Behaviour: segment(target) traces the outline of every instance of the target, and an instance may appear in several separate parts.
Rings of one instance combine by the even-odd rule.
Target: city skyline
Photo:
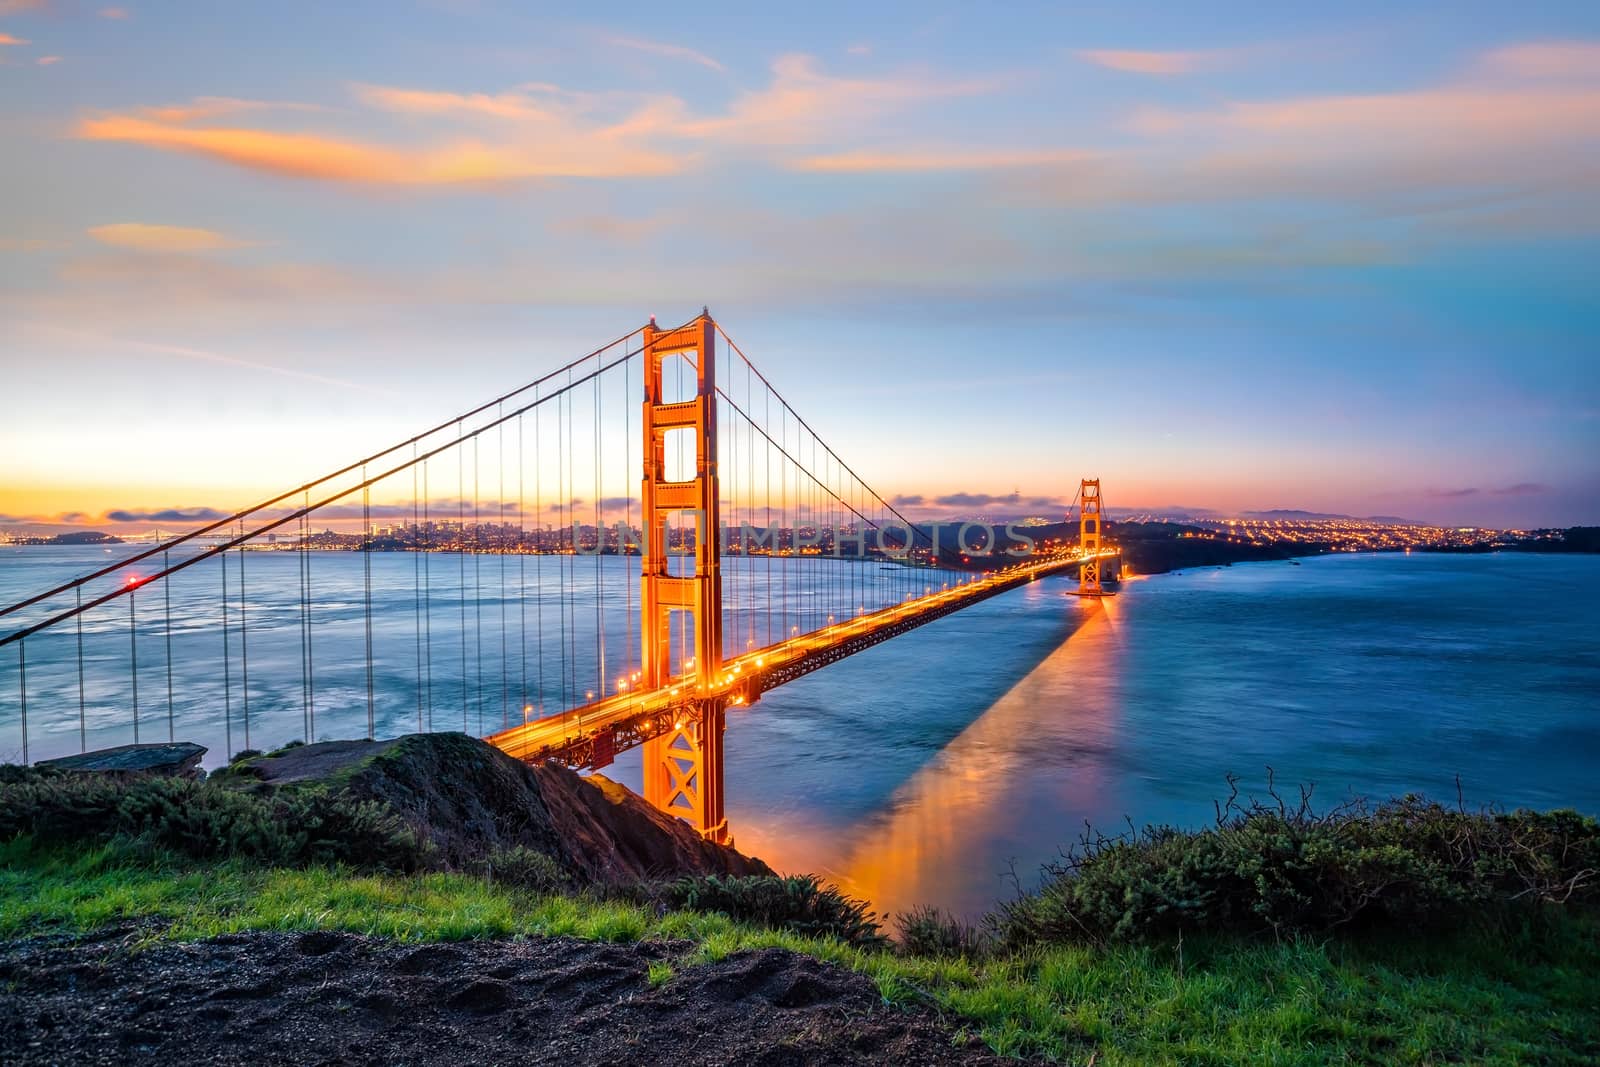
[[[0,183],[0,347],[5,359],[0,526],[87,525],[126,530],[197,509],[233,510],[561,364],[646,319],[684,320],[706,304],[870,483],[918,518],[993,510],[1053,515],[1084,473],[1106,478],[1116,508],[1225,515],[1282,508],[1502,528],[1576,525],[1600,519],[1600,319],[1587,278],[1600,210],[1600,12],[1571,2],[1404,12],[1372,3],[1307,14],[1237,3],[1204,15],[1163,9],[820,9],[804,28],[782,19],[617,6],[603,16],[531,16],[495,2],[280,8],[0,3],[0,123],[11,149]],[[621,487],[638,474],[620,462],[606,475]]]

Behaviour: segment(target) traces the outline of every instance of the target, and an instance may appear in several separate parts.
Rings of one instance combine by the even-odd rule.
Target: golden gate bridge
[[[418,732],[459,710],[461,724],[517,758],[598,770],[624,750],[641,745],[645,798],[718,842],[731,840],[724,810],[723,736],[729,708],[752,705],[769,689],[1038,578],[1078,569],[1078,596],[1105,596],[1101,564],[1117,554],[1103,539],[1099,480],[1081,481],[1077,544],[1016,539],[1005,550],[992,527],[946,539],[938,523],[911,523],[827,445],[707,312],[673,330],[649,323],[519,388],[333,472],[0,608],[13,627],[0,641],[11,647],[23,763],[30,758],[30,708],[58,747],[76,707],[79,751],[117,714],[127,712],[135,745],[165,718],[167,741],[176,740],[180,713],[213,714],[211,690],[178,693],[173,664],[201,655],[218,664],[228,751],[237,721],[249,749],[253,718],[298,702],[304,741],[317,739],[316,716],[364,702],[369,738],[399,681],[413,691]],[[394,570],[376,580],[380,599],[411,593],[409,634],[375,623],[373,557],[392,550],[412,553],[410,589],[399,589]],[[336,597],[320,587],[318,553],[334,548],[361,553],[361,586]],[[607,574],[603,558],[639,558],[638,581]],[[261,584],[299,610],[262,613]],[[319,654],[319,637],[331,633],[357,656]],[[284,696],[283,677],[299,659],[298,700]],[[795,561],[816,562],[802,580]]]

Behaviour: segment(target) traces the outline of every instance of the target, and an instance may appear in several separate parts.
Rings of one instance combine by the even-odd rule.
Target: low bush
[[[120,841],[138,848],[175,852],[198,859],[243,857],[275,865],[298,866],[314,863],[342,863],[364,868],[411,871],[424,865],[426,848],[410,830],[383,805],[314,789],[261,795],[188,779],[153,777],[128,779],[33,771],[0,784],[0,842],[24,835],[45,846]]]
[[[855,946],[880,946],[886,943],[882,930],[866,903],[848,896],[812,875],[735,877],[714,875],[676,880],[656,887],[659,901],[667,908],[722,913],[734,920],[811,936],[833,937]]]
[[[1373,807],[1357,800],[1320,815],[1312,810],[1309,791],[1303,791],[1298,804],[1238,802],[1236,789],[1211,828],[1194,832],[1159,826],[1116,838],[1086,837],[1061,863],[1047,867],[1042,888],[1002,907],[990,920],[1002,943],[1131,940],[1184,932],[1319,933],[1342,927],[1393,924],[1424,928],[1548,905],[1588,908],[1600,900],[1600,823],[1571,811],[1468,812],[1409,796]]]
[[[977,958],[987,952],[989,939],[982,927],[967,923],[936,908],[924,906],[916,908],[897,917],[896,924],[901,949],[906,955],[917,956]]]
[[[559,894],[572,889],[571,878],[555,858],[525,846],[518,846],[498,851],[472,865],[473,871],[492,881],[525,889],[544,895]]]

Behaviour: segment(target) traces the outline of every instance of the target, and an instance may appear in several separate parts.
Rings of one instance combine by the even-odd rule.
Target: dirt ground
[[[232,935],[204,942],[134,948],[150,932],[126,928],[94,939],[37,938],[0,945],[0,1063],[320,1064],[324,1063],[640,1065],[673,1062],[711,1065],[866,1064],[1002,1064],[976,1041],[957,1044],[954,1028],[931,1013],[885,1007],[869,978],[777,948],[735,955],[715,964],[675,965],[674,976],[652,990],[647,977],[649,964],[688,952],[688,944],[605,945],[564,938],[411,945],[334,933]]]

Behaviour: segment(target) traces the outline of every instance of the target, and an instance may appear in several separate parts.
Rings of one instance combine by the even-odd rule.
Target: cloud
[[[942,507],[979,507],[1002,503],[1015,504],[1021,501],[1020,494],[997,495],[984,493],[958,492],[937,497],[934,502]]]
[[[873,78],[848,78],[829,75],[820,70],[812,56],[791,53],[772,62],[772,81],[766,88],[740,93],[723,116],[685,122],[678,131],[683,136],[730,141],[748,145],[793,145],[814,143],[831,134],[916,104],[995,91],[1003,83],[994,79],[967,78],[951,80],[912,74]]]
[[[117,509],[107,511],[103,518],[108,521],[119,523],[154,522],[193,523],[211,522],[227,518],[231,513],[207,507],[179,508],[152,510]]]
[[[1489,490],[1492,495],[1517,497],[1543,494],[1550,491],[1550,487],[1541,483],[1524,482]]]
[[[1482,144],[1486,136],[1500,147],[1600,132],[1600,92],[1588,89],[1454,85],[1399,93],[1298,98],[1274,101],[1232,103],[1219,110],[1183,113],[1150,108],[1136,115],[1132,124],[1137,131],[1156,136],[1232,132],[1306,144],[1326,144],[1329,137],[1344,137],[1343,148],[1353,141],[1369,145],[1392,144],[1397,137],[1414,138],[1410,146],[1433,150]]]
[[[197,155],[245,168],[290,177],[347,182],[423,186],[505,181],[549,177],[592,177],[658,175],[676,172],[682,164],[672,156],[642,148],[606,129],[590,132],[563,129],[563,123],[547,124],[520,139],[497,144],[467,139],[421,147],[389,147],[328,135],[247,128],[204,126],[137,115],[110,114],[81,120],[76,135],[87,140],[132,142],[149,147]],[[364,89],[367,100],[382,100],[399,109],[438,114],[463,109],[487,112],[502,106],[492,100],[390,90]]]
[[[1117,205],[1233,202],[1253,208],[1262,201],[1298,201],[1340,205],[1360,213],[1340,220],[1338,240],[1412,247],[1428,236],[1498,239],[1508,235],[1593,232],[1600,217],[1595,151],[1600,144],[1600,79],[1531,78],[1511,72],[1538,69],[1572,74],[1563,49],[1543,44],[1533,59],[1473,58],[1451,80],[1388,92],[1245,99],[1186,109],[1145,107],[1129,114],[1125,126],[1143,139],[1067,164],[990,178],[994,194],[1016,199],[1032,194],[1057,208],[1085,210]],[[1364,222],[1384,227],[1365,239],[1357,228]],[[1487,57],[1519,54],[1511,48]]]
[[[128,9],[121,7],[106,7],[99,10],[98,14],[102,18],[113,20],[126,20],[132,17]]]
[[[1424,492],[1427,497],[1438,499],[1456,499],[1474,496],[1479,494],[1481,490],[1475,487],[1466,487],[1451,489],[1429,489]]]
[[[0,46],[17,46],[29,44],[28,40],[16,37],[7,33],[0,32]]]
[[[1098,154],[1068,149],[1018,150],[948,149],[928,151],[905,150],[883,151],[858,151],[800,158],[788,164],[792,169],[826,173],[978,170],[1066,165],[1098,158]]]
[[[112,246],[152,252],[199,252],[240,247],[244,243],[209,229],[135,223],[120,223],[90,227],[86,232],[97,241]]]
[[[1485,70],[1528,79],[1600,80],[1600,42],[1578,41],[1550,41],[1521,44],[1495,50],[1483,57],[1482,65]]]
[[[920,494],[900,494],[892,498],[891,503],[897,507],[909,507],[921,505],[925,503],[925,497]]]
[[[33,10],[43,10],[47,5],[47,0],[0,0],[0,16],[14,15]]]
[[[201,96],[185,104],[141,108],[138,113],[143,116],[161,122],[180,124],[229,114],[278,110],[314,112],[324,110],[317,105],[295,102],[254,100],[229,97]]]
[[[203,97],[188,105],[84,116],[75,133],[84,140],[122,142],[209,158],[240,167],[294,178],[420,186],[500,182],[545,178],[591,178],[671,175],[702,162],[705,149],[768,148],[816,144],[885,115],[920,103],[992,91],[1001,83],[978,79],[944,79],[914,74],[846,79],[825,73],[809,55],[786,55],[773,62],[768,86],[738,94],[721,114],[696,115],[675,95],[573,92],[545,84],[528,84],[500,93],[467,93],[359,84],[351,91],[367,107],[443,128],[428,139],[389,144],[335,133],[210,123],[225,115],[291,105]]]
[[[1099,50],[1079,50],[1074,54],[1084,61],[1107,69],[1149,75],[1173,75],[1191,73],[1221,65],[1225,52],[1181,51]]]
[[[719,72],[725,71],[723,64],[703,53],[688,47],[642,39],[616,37],[606,39],[608,44],[669,58],[685,60]]]
[[[37,65],[42,66],[49,66],[57,64],[62,61],[62,57],[58,55],[47,55],[39,57],[36,61]]]
[[[228,365],[360,392],[385,396],[394,396],[391,390],[361,382],[356,382],[294,368],[275,365],[205,349],[103,334],[74,328],[50,326],[32,326],[42,333],[100,348],[126,348],[145,353],[170,356],[190,361]],[[134,268],[142,277],[158,270],[164,260],[138,256]],[[263,298],[270,304],[276,304],[282,298],[263,293]],[[144,300],[157,299],[147,290],[140,290]],[[201,266],[214,266],[208,262]]]
[[[654,218],[636,219],[607,215],[581,215],[559,219],[550,224],[550,232],[590,239],[601,239],[624,243],[634,243],[660,232],[670,221],[665,218]]]
[[[549,109],[537,105],[529,95],[514,92],[495,94],[472,93],[468,94],[399,88],[363,84],[355,86],[356,95],[367,104],[387,111],[434,116],[456,114],[487,116],[502,119],[527,120],[547,120],[554,117]]]
[[[60,242],[44,239],[0,237],[0,252],[24,252],[41,251],[60,247]]]

